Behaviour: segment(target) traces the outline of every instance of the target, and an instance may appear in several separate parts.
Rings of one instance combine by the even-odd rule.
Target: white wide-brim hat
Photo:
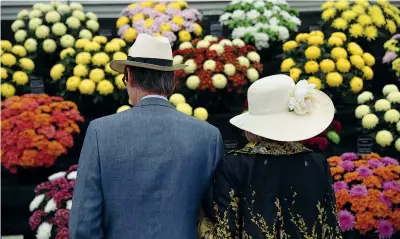
[[[156,70],[163,71],[174,71],[183,69],[187,66],[183,64],[173,65],[173,55],[171,45],[167,38],[162,36],[156,37],[146,34],[139,34],[137,38],[134,43],[129,50],[128,56],[128,60],[113,60],[110,64],[111,69],[120,73],[124,73],[125,67],[128,66],[132,66]]]
[[[323,132],[332,122],[334,115],[334,106],[332,100],[324,93],[318,90],[314,89],[315,85],[308,84],[306,80],[299,81],[296,86],[292,78],[286,75],[279,74],[260,79],[250,86],[248,92],[248,112],[242,114],[231,119],[230,123],[239,128],[254,134],[271,140],[288,142],[299,141],[311,138]]]

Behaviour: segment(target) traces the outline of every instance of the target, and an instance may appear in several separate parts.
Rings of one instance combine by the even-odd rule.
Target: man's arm
[[[98,146],[97,133],[94,125],[92,121],[89,125],[85,138],[79,161],[77,177],[73,198],[69,222],[69,231],[71,239],[98,239],[103,238],[102,217],[102,208],[103,198],[101,186],[101,177]]]

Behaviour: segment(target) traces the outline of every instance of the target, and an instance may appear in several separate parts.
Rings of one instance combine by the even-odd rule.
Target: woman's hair
[[[256,143],[261,142],[267,140],[267,139],[260,136],[254,134],[247,131],[245,131],[245,136],[249,142]]]

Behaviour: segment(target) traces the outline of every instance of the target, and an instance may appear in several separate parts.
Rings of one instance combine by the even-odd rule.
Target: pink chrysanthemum
[[[379,239],[387,239],[391,238],[394,232],[394,230],[390,222],[389,222],[385,220],[381,220],[378,222],[377,231],[379,234]]]
[[[350,195],[353,196],[366,196],[368,193],[366,186],[362,185],[356,185],[352,187],[350,191]]]
[[[384,167],[385,166],[384,163],[383,163],[378,160],[376,160],[372,159],[368,161],[368,163],[371,167],[372,168]]]
[[[343,161],[339,163],[339,166],[343,167],[346,171],[350,171],[349,172],[354,170],[354,162],[347,160],[345,161]]]
[[[353,229],[355,224],[355,219],[354,215],[350,214],[352,213],[346,210],[340,210],[338,214],[339,224],[342,231],[349,231]]]
[[[360,166],[356,171],[358,172],[360,176],[364,177],[368,177],[366,176],[372,175],[373,171],[372,173],[372,170],[365,166]]]
[[[389,157],[386,157],[382,158],[382,161],[387,165],[399,165],[399,163],[396,159]]]
[[[350,161],[354,160],[358,158],[357,154],[353,152],[347,152],[349,153],[344,153],[340,156],[342,160],[350,160]]]
[[[334,191],[336,192],[344,189],[348,189],[348,186],[346,182],[344,181],[337,181],[339,182],[335,182],[333,188],[334,186]]]
[[[393,190],[400,191],[400,184],[398,182],[394,181],[387,181],[383,183],[383,188],[386,190],[392,189]]]
[[[386,196],[385,196],[383,192],[380,194],[380,198],[381,202],[383,202],[390,210],[392,207],[392,203],[390,199]]]

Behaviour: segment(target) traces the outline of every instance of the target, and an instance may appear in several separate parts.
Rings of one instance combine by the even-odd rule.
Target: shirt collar
[[[159,98],[167,101],[169,100],[165,97],[160,95],[146,95],[148,96],[144,96],[141,100],[141,101],[147,98]]]

